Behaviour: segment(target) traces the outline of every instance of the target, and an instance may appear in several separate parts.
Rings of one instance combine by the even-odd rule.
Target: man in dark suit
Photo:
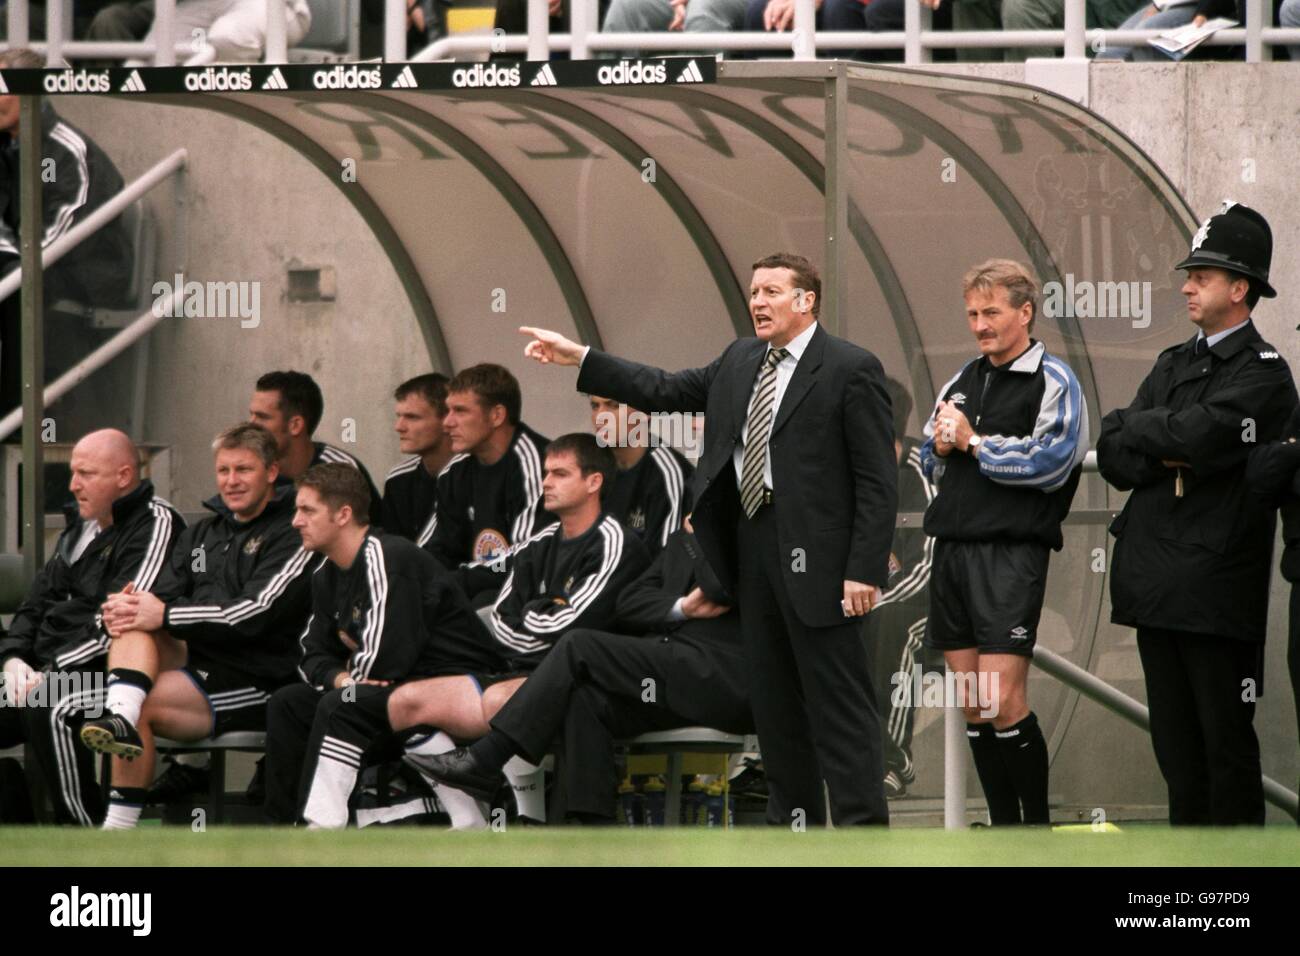
[[[888,578],[888,559],[896,513],[897,481],[890,402],[881,365],[873,355],[824,331],[817,323],[821,279],[803,257],[778,253],[755,262],[749,306],[757,338],[738,339],[708,367],[668,373],[581,346],[552,331],[523,328],[533,338],[524,353],[543,363],[581,366],[577,388],[586,393],[610,396],[645,411],[706,412],[704,451],[695,475],[693,524],[702,550],[726,590],[737,596],[750,670],[751,700],[769,782],[768,821],[802,826],[825,821],[825,779],[834,824],[887,823],[879,722],[866,653],[859,636],[862,616],[871,610]]]

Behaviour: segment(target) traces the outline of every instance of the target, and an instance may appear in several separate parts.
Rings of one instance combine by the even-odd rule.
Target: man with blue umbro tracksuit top
[[[943,651],[949,670],[954,672],[968,723],[968,737],[993,824],[1048,824],[1048,757],[1044,736],[1027,702],[1026,683],[1044,597],[1050,551],[1063,547],[1061,527],[1077,488],[1088,443],[1088,416],[1079,385],[1071,369],[1030,336],[1035,319],[1037,286],[1024,265],[1008,260],[989,260],[967,273],[963,280],[967,319],[982,356],[969,362],[940,390],[921,451],[923,467],[939,488],[925,515],[924,531],[935,539],[926,645]],[[972,682],[979,700],[971,700]]]

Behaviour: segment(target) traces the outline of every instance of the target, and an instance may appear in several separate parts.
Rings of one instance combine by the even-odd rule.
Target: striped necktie
[[[771,430],[777,383],[777,366],[790,353],[785,348],[769,349],[763,368],[760,373],[758,387],[750,406],[748,418],[748,432],[742,458],[741,491],[741,502],[747,516],[751,517],[756,513],[762,502],[768,441]]]

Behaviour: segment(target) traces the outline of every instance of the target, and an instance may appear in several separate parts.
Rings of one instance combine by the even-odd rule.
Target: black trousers
[[[564,635],[492,721],[492,727],[509,737],[526,759],[536,762],[553,749],[559,752],[558,778],[564,810],[614,819],[617,813],[617,773],[614,758],[614,741],[654,730],[701,725],[741,734],[753,731],[744,677],[745,665],[739,646],[734,649],[684,635],[632,636],[576,628]]]
[[[1137,640],[1145,677],[1154,751],[1169,792],[1171,825],[1263,825],[1264,807],[1259,743],[1252,724],[1256,705],[1244,682],[1250,680],[1258,690],[1260,645],[1224,637],[1138,627]]]
[[[389,738],[387,700],[395,688],[361,685],[322,692],[304,682],[279,689],[267,704],[266,779],[266,813],[271,822],[294,823],[304,816],[311,820],[340,826],[347,820],[349,799],[367,752],[379,741]]]
[[[0,749],[28,743],[51,797],[57,823],[97,826],[103,821],[106,810],[103,794],[96,778],[94,753],[79,740],[80,727],[87,718],[102,716],[103,694],[103,674],[91,672],[57,672],[45,674],[47,696],[39,696],[39,689],[29,699],[42,702],[40,706],[0,706]],[[29,766],[25,771],[30,775],[34,769]]]
[[[790,558],[780,553],[774,506],[762,506],[752,519],[740,517],[738,531],[738,600],[749,665],[751,702],[769,787],[768,823],[779,824],[802,818],[807,825],[825,823],[823,780],[829,791],[832,821],[838,826],[888,823],[888,808],[884,794],[881,728],[859,619],[828,627],[810,627],[800,620],[786,591],[781,562]]]
[[[1290,600],[1288,658],[1288,665],[1298,724],[1300,726],[1300,585],[1292,584]],[[1300,815],[1296,822],[1300,825]]]

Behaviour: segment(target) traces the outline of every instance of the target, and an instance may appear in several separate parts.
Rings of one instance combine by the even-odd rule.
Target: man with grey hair
[[[106,595],[132,584],[140,593],[149,591],[170,554],[174,537],[185,524],[177,512],[155,493],[150,481],[141,478],[138,452],[125,433],[103,429],[81,438],[72,451],[70,489],[74,498],[66,508],[67,524],[49,561],[35,579],[7,634],[0,632],[0,660],[4,663],[0,693],[0,749],[26,741],[51,792],[57,821],[93,825],[102,819],[104,809],[91,755],[75,745],[79,725],[86,716],[96,716],[103,707],[104,667],[110,640],[98,613]]]
[[[981,355],[969,361],[940,389],[919,456],[924,472],[939,488],[925,512],[924,532],[935,539],[925,645],[943,653],[967,719],[967,735],[993,824],[1048,824],[1048,755],[1044,737],[1027,700],[1027,679],[1044,598],[1050,552],[1063,548],[1062,524],[1079,483],[1089,435],[1087,408],[1074,372],[1031,336],[1036,316],[1038,286],[1023,263],[994,258],[972,268],[963,278],[966,320]]]
[[[293,526],[294,489],[278,485],[277,447],[273,435],[258,425],[246,423],[224,430],[213,443],[218,494],[204,503],[213,514],[184,531],[152,594],[129,586],[110,596],[103,608],[104,624],[114,639],[109,654],[108,716],[83,725],[80,740],[92,749],[115,755],[106,828],[130,828],[138,821],[155,764],[155,734],[181,740],[197,740],[231,731],[263,730],[270,693],[295,680],[299,638],[308,620],[311,574],[316,566]]]

